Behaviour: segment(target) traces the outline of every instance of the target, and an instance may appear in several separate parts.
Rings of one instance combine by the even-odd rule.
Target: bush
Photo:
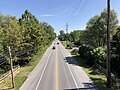
[[[85,58],[86,56],[89,52],[90,51],[91,51],[90,47],[84,46],[83,45],[79,47],[79,52],[78,52],[82,58]]]
[[[75,43],[74,41],[74,45],[79,46],[81,45],[80,41],[76,41]]]
[[[95,63],[93,55],[91,54],[92,48],[85,46],[81,45],[83,46],[80,46],[79,51],[80,56],[86,60],[86,64],[90,66],[91,66]]]
[[[106,66],[106,61],[105,63],[106,59],[106,48],[102,47],[100,47],[93,49],[91,52],[91,54],[95,57],[96,61],[96,63],[104,67]]]
[[[86,60],[86,64],[90,66],[94,65],[96,63],[102,65],[104,68],[105,66],[105,57],[106,55],[105,50],[106,52],[105,48],[101,47],[96,48],[94,49],[90,47],[85,46],[81,46],[79,49],[79,52],[80,56]]]
[[[116,76],[120,78],[120,59],[112,56],[111,61],[111,70],[115,75]]]

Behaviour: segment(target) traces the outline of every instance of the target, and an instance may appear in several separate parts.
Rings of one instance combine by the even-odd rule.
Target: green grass
[[[96,73],[95,73],[94,69],[86,65],[86,63],[84,59],[83,59],[78,55],[72,55],[75,60],[79,65],[79,66],[83,67],[82,68],[90,78],[97,87],[99,90],[118,90],[114,88],[116,87],[113,87],[110,89],[106,87],[106,81],[107,79],[105,75],[99,75]],[[66,46],[66,42],[65,41],[61,41],[62,44],[65,48]]]
[[[29,64],[31,65],[21,68],[21,69],[20,73],[15,77],[15,90],[19,90],[19,89],[23,83],[27,78],[28,74],[33,70],[38,63],[39,61],[42,57],[44,53],[49,46],[44,46],[46,47],[42,48],[42,53],[40,49],[40,52],[39,50],[37,54],[33,56],[33,60],[31,61],[34,61]]]
[[[66,42],[67,41],[61,41],[62,45],[66,48],[67,47]]]
[[[92,69],[94,68],[89,67],[85,64],[85,60],[79,57],[81,56],[78,55],[73,55],[73,57],[77,62],[83,69],[94,83],[97,87],[99,90],[118,90],[113,88],[113,87],[110,89],[106,87],[106,76],[104,75],[100,75],[96,74],[94,70]]]
[[[71,45],[73,44],[69,41],[60,41],[65,48],[67,48],[67,44]]]
[[[19,73],[16,75],[14,80],[15,82],[15,88],[11,90],[19,90],[19,89],[24,82],[27,78],[30,73],[35,67],[38,63],[46,50],[51,44],[49,45],[47,45],[39,50],[36,55],[33,56],[31,61],[33,62],[29,62],[31,63],[27,66],[23,67],[22,66],[19,70],[18,68]],[[10,78],[6,78],[0,85],[0,89],[2,87],[7,89],[4,90],[9,90],[7,88],[11,87],[11,78],[9,77]]]
[[[4,72],[5,74],[5,71],[4,70],[0,70],[0,78]]]

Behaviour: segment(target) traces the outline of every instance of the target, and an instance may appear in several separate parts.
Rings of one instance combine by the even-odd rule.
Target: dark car
[[[55,49],[55,47],[54,45],[52,49]]]
[[[59,42],[56,43],[59,44]]]
[[[74,47],[70,46],[70,50],[71,49]]]

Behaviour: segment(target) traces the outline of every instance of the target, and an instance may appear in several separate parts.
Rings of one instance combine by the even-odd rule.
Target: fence
[[[11,71],[9,71],[7,72],[0,77],[0,83],[7,77],[11,74]],[[13,70],[13,72],[17,70],[19,67],[20,66],[16,66]]]

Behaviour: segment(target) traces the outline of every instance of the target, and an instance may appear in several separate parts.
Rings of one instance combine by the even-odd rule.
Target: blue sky
[[[1,0],[0,3],[0,13],[2,13],[4,15],[8,15],[17,16],[15,17],[20,18],[22,14],[23,14],[26,9],[28,10],[34,15],[41,21],[43,22],[43,21],[47,22],[54,27],[56,33],[58,34],[61,29],[65,30],[65,25],[67,21],[69,25],[69,32],[73,30],[80,29],[85,29],[86,25],[86,24],[90,18],[97,14],[100,14],[106,6],[106,1],[108,0],[80,0],[80,3],[78,8],[72,19],[70,17],[74,9],[79,1],[79,0]],[[119,21],[120,19],[120,0],[111,0],[111,8],[114,9],[117,13]]]

